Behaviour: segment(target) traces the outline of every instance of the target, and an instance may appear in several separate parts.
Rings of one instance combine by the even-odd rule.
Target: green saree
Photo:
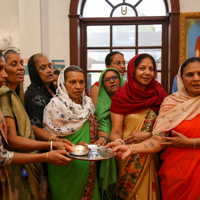
[[[98,103],[96,107],[96,116],[98,117],[97,122],[100,126],[99,125],[99,130],[105,132],[108,136],[108,142],[110,141],[109,138],[111,130],[111,123],[110,112],[111,100],[103,85],[103,78],[105,73],[110,70],[115,72],[119,75],[120,79],[120,87],[124,85],[124,82],[122,77],[119,72],[116,69],[112,68],[107,68],[102,72],[100,77],[99,80],[99,88],[98,99]],[[117,185],[117,174],[116,167],[115,158],[105,160],[100,163],[99,178],[99,182],[101,194],[101,199],[106,200],[111,200],[116,199],[118,198]]]
[[[90,199],[99,200],[100,198],[99,192],[96,175],[96,163],[88,161],[74,160],[69,165],[65,166],[61,166],[57,167],[53,165],[48,163],[48,178],[52,194],[53,200],[71,200]],[[66,136],[66,140],[67,139],[75,144],[81,141],[89,144],[94,142],[95,139],[93,119],[89,118],[84,124],[80,130],[73,134]]]

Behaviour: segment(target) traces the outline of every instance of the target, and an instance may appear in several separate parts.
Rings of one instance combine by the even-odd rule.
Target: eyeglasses
[[[122,61],[117,61],[113,64],[120,66],[120,65],[124,65],[125,67],[125,61],[120,62]]]
[[[112,75],[114,76],[110,76],[108,77],[103,79],[103,82],[107,83],[107,82],[111,81],[112,78],[113,81],[118,79],[118,76],[116,75]]]

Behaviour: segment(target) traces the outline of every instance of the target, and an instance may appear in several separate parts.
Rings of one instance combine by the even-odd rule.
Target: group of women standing
[[[60,142],[55,143],[52,148],[61,150],[56,150],[45,153],[38,153],[38,150],[50,150],[52,144],[48,141],[37,141],[27,114],[24,107],[24,100],[22,83],[24,78],[25,69],[23,65],[23,61],[20,57],[17,52],[10,50],[5,53],[4,56],[0,55],[1,67],[0,76],[1,74],[0,103],[2,113],[1,116],[1,178],[1,199],[39,199],[42,192],[40,189],[40,176],[42,172],[42,168],[39,162],[49,162],[56,165],[68,164],[72,160],[63,155],[68,155],[65,149],[67,148],[72,150],[71,146],[68,143]],[[7,147],[8,150],[4,149]]]
[[[158,174],[160,178],[161,191],[163,200],[172,199],[184,200],[187,199],[198,199],[200,198],[199,169],[200,165],[199,150],[200,145],[199,132],[199,118],[200,110],[199,106],[200,88],[200,58],[194,57],[186,60],[179,69],[178,78],[178,92],[166,97],[163,102],[160,102],[160,107],[158,116],[155,121],[153,128],[148,131],[153,135],[150,138],[135,144],[134,142],[123,145],[116,144],[116,140],[110,143],[106,147],[114,147],[113,151],[116,152],[117,155],[124,163],[132,157],[138,156],[141,158],[147,157],[140,177],[136,178],[136,183],[133,188],[131,181],[139,174],[137,170],[141,168],[141,164],[134,162],[139,159],[133,160],[134,166],[131,167],[131,162],[129,161],[121,174],[123,175],[118,177],[119,185],[126,183],[125,193],[123,189],[121,196],[133,194],[132,198],[127,197],[127,199],[155,199],[159,198],[151,195],[152,192],[157,194],[157,187],[150,174],[149,178],[147,180],[147,172],[143,177],[146,165],[148,170],[150,173],[151,166],[148,161],[148,157],[158,152],[162,151],[161,156],[162,164]],[[111,105],[111,120],[112,118],[112,112],[118,112],[119,107],[115,108],[115,102],[120,97],[116,95],[113,99],[113,103]],[[112,130],[110,135],[111,139],[115,140],[117,131]],[[129,182],[126,182],[127,175],[132,169],[134,173],[130,174]],[[153,109],[158,109],[155,103],[149,107]],[[141,129],[145,128],[145,124],[142,124]],[[119,193],[120,192],[123,187],[119,187]],[[146,116],[143,122],[146,122],[147,118]],[[146,88],[148,95],[148,87],[151,83]],[[124,126],[125,131],[128,126]],[[147,191],[151,188],[151,193]],[[116,92],[120,93],[120,89]],[[139,182],[141,178],[143,182]],[[161,100],[158,95],[158,100]],[[124,123],[127,122],[125,118]],[[145,189],[147,185],[149,188]]]
[[[63,69],[58,77],[58,86],[56,91],[53,82],[53,73],[51,65],[47,57],[42,54],[35,54],[27,61],[31,84],[25,94],[25,109],[24,104],[23,83],[25,69],[23,65],[23,61],[17,53],[11,50],[6,52],[4,57],[0,53],[0,105],[1,109],[0,116],[1,121],[0,128],[1,133],[0,138],[1,167],[0,180],[0,194],[3,199],[48,199],[46,182],[44,177],[48,177],[48,181],[52,198],[61,200],[72,199],[104,199],[150,199],[154,200],[163,199],[199,199],[200,184],[198,184],[199,170],[199,149],[200,145],[198,121],[199,111],[200,81],[200,58],[191,58],[184,62],[179,71],[178,78],[178,92],[168,96],[162,87],[156,80],[157,73],[155,61],[150,54],[138,54],[129,61],[127,72],[128,81],[124,83],[122,76],[125,69],[123,54],[117,52],[113,52],[107,56],[107,68],[102,72],[99,81],[91,91],[91,98],[85,95],[85,76],[83,70],[76,66],[70,66]],[[71,151],[74,144],[90,144],[103,145],[107,148],[112,147],[119,161],[114,158],[100,162],[75,160],[67,157],[68,153],[65,149]],[[160,157],[155,153],[162,151],[161,157],[162,165],[160,169]],[[42,167],[38,162],[50,162]],[[43,152],[38,154],[38,150]]]

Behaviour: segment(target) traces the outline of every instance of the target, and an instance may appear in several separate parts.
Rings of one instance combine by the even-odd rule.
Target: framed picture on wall
[[[185,13],[181,13],[180,16],[180,35],[179,54],[179,65],[180,65],[188,58],[198,56],[200,57],[200,53],[199,55],[200,49],[200,12],[189,12]]]

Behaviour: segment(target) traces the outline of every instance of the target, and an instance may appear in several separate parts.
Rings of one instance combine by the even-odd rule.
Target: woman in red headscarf
[[[148,54],[138,54],[129,61],[127,72],[128,82],[122,87],[118,89],[112,99],[111,110],[112,129],[110,135],[111,143],[106,146],[111,147],[123,144],[127,144],[138,143],[151,137],[151,132],[161,104],[163,100],[167,95],[161,84],[156,81],[157,72],[154,58]],[[123,161],[117,161],[118,177],[118,185],[120,197],[123,199],[149,199],[156,200],[160,199],[160,193],[158,177],[155,163],[159,163],[154,159],[158,158],[154,155],[142,154],[136,154]]]

